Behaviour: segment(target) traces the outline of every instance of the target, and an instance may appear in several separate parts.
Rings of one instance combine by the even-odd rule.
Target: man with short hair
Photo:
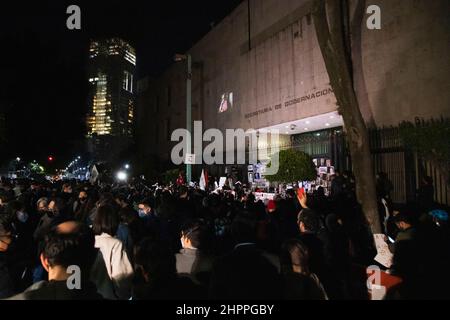
[[[154,198],[147,198],[142,200],[138,204],[138,212],[147,234],[157,237],[162,237],[166,230],[162,230],[161,220],[158,218],[154,209]]]
[[[201,221],[198,220],[187,223],[182,229],[181,236],[182,249],[176,255],[177,272],[180,274],[187,274],[191,276],[194,281],[204,284],[208,282],[212,267],[213,261],[211,257],[205,254],[203,250],[208,240],[208,230],[206,225]]]
[[[154,203],[153,199],[148,199],[148,198],[140,201],[138,205],[138,209],[139,217],[142,218],[147,218],[151,216],[153,214],[154,216]]]
[[[396,225],[400,231],[396,237],[396,241],[410,240],[414,237],[415,229],[413,226],[413,218],[408,215],[404,213],[398,213],[398,214],[394,216],[394,221]]]
[[[236,244],[232,252],[216,261],[212,271],[210,291],[211,298],[223,300],[230,299],[240,300],[255,299],[279,299],[281,296],[281,280],[279,272],[281,268],[279,258],[269,254],[258,248],[256,244],[256,217],[248,212],[240,212],[237,217],[233,220],[232,227],[232,236]]]
[[[394,217],[394,222],[397,227],[399,231],[395,239],[395,243],[389,243],[389,248],[392,253],[395,252],[399,242],[404,241],[411,241],[415,239],[416,229],[413,225],[413,218],[409,215],[403,212],[399,212]]]
[[[322,239],[318,235],[319,231],[321,230],[322,224],[318,215],[310,209],[304,207],[298,215],[297,221],[300,232],[299,238],[301,242],[305,244],[308,250],[311,272],[316,274],[324,285],[325,289],[330,296],[331,297],[335,297],[335,285],[329,268],[333,266],[328,266],[325,257],[325,245]]]
[[[135,269],[138,276],[134,282],[132,299],[137,300],[193,300],[203,298],[205,296],[200,288],[196,285],[187,277],[178,276],[176,269],[176,260],[171,248],[164,242],[156,241],[153,239],[146,238],[137,245],[135,249]]]
[[[44,268],[48,273],[48,281],[43,281],[36,283],[20,294],[19,294],[8,299],[12,300],[84,300],[101,299],[94,284],[89,281],[90,270],[97,253],[97,251],[94,246],[95,240],[92,230],[83,224],[73,221],[69,221],[61,224],[54,228],[46,237],[43,251],[39,257]],[[73,268],[74,274],[68,272],[69,267]]]

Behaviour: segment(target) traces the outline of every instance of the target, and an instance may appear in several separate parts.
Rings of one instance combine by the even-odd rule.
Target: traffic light
[[[55,159],[51,156],[48,156],[48,161],[51,162]]]

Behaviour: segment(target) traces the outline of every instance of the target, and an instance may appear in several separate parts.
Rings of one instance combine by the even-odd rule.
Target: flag
[[[93,165],[92,170],[91,168],[90,178],[90,180],[89,178],[91,184],[93,184],[97,181],[99,174],[98,170],[97,169],[96,165]]]
[[[202,173],[200,179],[200,181],[199,185],[201,190],[206,190],[206,189],[208,185],[208,175],[206,170],[202,169]]]

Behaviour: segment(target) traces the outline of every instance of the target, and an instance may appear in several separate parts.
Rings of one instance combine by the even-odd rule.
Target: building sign
[[[185,163],[185,164],[189,164],[191,165],[195,164],[195,154],[186,154]]]
[[[306,95],[298,98],[292,99],[287,101],[283,104],[279,104],[261,109],[245,114],[245,118],[248,119],[268,112],[272,112],[277,110],[281,110],[284,105],[284,108],[290,107],[304,102],[307,101],[313,100],[317,98],[331,94],[334,91],[330,88],[325,89],[317,91],[311,94]]]

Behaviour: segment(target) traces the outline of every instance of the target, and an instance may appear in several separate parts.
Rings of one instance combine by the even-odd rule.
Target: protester
[[[217,260],[213,268],[210,291],[210,294],[213,299],[219,299],[223,300],[230,299],[238,300],[251,298],[252,299],[264,300],[281,298],[282,294],[280,271],[281,267],[278,258],[270,255],[256,247],[256,219],[249,212],[243,212],[234,219],[232,226],[232,234],[236,244],[233,251],[229,254]]]
[[[86,206],[88,202],[88,195],[87,191],[83,190],[82,189],[79,193],[78,198],[73,204],[72,211],[73,212],[75,217],[79,217],[83,211],[84,206]]]
[[[48,281],[42,281],[34,284],[22,293],[9,298],[11,300],[86,300],[101,299],[102,297],[98,295],[95,287],[89,280],[87,276],[95,257],[96,251],[94,247],[94,237],[92,232],[87,226],[73,222],[66,222],[53,229],[46,237],[44,249],[40,256],[41,263],[48,273]],[[75,274],[75,278],[71,279],[73,271]]]
[[[200,299],[205,297],[199,288],[194,284],[190,278],[177,275],[176,264],[176,259],[170,247],[165,242],[157,241],[153,239],[145,239],[136,247],[135,256],[135,263],[137,278],[133,287],[133,300],[178,300],[182,301]]]
[[[198,186],[172,183],[161,185],[130,179],[128,183],[102,182],[90,185],[76,180],[64,181],[0,180],[0,296],[4,298],[19,294],[16,298],[36,299],[46,297],[50,291],[63,298],[150,299],[305,299],[368,299],[366,267],[379,263],[374,260],[377,252],[369,223],[355,197],[355,187],[352,174],[347,172],[333,182],[331,195],[318,188],[302,195],[295,187],[278,194],[271,201],[258,201],[250,187],[237,183],[210,190],[200,190]],[[388,205],[384,231],[394,255],[392,267],[386,271],[402,278],[402,283],[388,291],[387,299],[439,298],[448,296],[446,277],[450,259],[450,241],[447,210],[431,202],[432,180],[421,187],[421,205],[408,206]],[[90,225],[95,235],[93,247],[95,254],[91,268],[85,269],[86,292],[68,293],[61,288],[63,279],[69,279],[58,263],[53,263],[47,245],[51,242],[61,244],[65,261],[76,261],[78,248],[64,249],[65,244],[75,243],[69,230],[89,230]],[[389,188],[379,180],[379,195],[389,193]]]
[[[430,210],[433,209],[434,203],[434,189],[432,177],[426,176],[422,179],[419,189],[417,191],[417,202],[420,209],[425,212]]]
[[[118,214],[112,206],[104,205],[98,208],[94,222],[93,229],[95,236],[95,248],[99,248],[103,260],[97,259],[93,268],[93,273],[98,278],[93,277],[99,291],[103,297],[110,299],[129,299],[131,295],[131,282],[133,274],[133,269],[122,241],[114,237],[116,235],[119,224],[119,218]],[[105,277],[101,275],[105,266],[110,281],[105,281]]]
[[[309,260],[309,255],[308,250],[304,244],[297,238],[284,242],[282,250],[283,270],[285,282],[284,294],[286,299],[307,300],[324,300],[328,298],[324,288],[317,275],[311,272],[310,273]]]
[[[190,276],[196,282],[205,285],[209,283],[210,274],[212,269],[213,261],[212,257],[207,254],[207,245],[211,240],[210,233],[207,226],[201,221],[196,220],[186,224],[182,229],[181,236],[182,249],[176,255],[177,272],[180,274],[185,274]]]

